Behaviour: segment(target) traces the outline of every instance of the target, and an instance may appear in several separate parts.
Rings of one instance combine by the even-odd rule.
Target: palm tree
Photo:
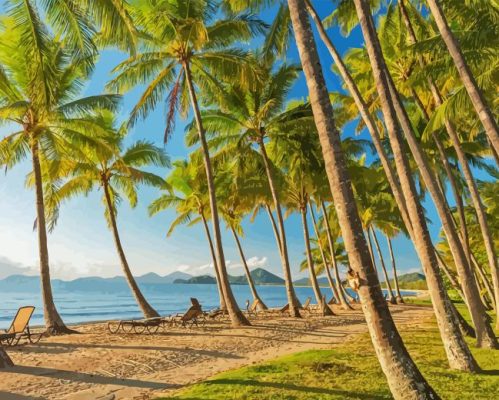
[[[233,236],[238,250],[249,287],[252,294],[253,300],[257,302],[259,308],[264,310],[268,308],[259,295],[249,269],[240,238],[244,233],[241,223],[244,218],[251,210],[263,190],[262,181],[259,177],[253,178],[248,173],[256,173],[261,167],[255,158],[246,159],[247,151],[240,151],[239,145],[230,161],[226,164],[217,185],[222,193],[219,197],[220,210],[221,214]],[[223,160],[231,151],[227,149],[223,149],[215,158],[219,157]]]
[[[318,28],[319,34],[331,53],[339,72],[349,91],[371,136],[399,209],[406,228],[415,246],[426,276],[431,297],[443,340],[447,345],[446,352],[450,365],[459,369],[473,369],[474,365],[470,353],[462,339],[452,311],[452,303],[448,301],[442,279],[439,272],[439,266],[421,206],[417,200],[418,197],[407,160],[400,146],[392,147],[394,152],[396,167],[400,177],[397,177],[380,138],[379,130],[365,100],[361,94],[359,88],[327,34],[319,18],[308,2],[307,6]],[[336,12],[336,18],[340,18],[340,8],[350,9],[346,21],[345,26],[351,29],[351,14],[356,15],[354,3],[346,1],[341,3]],[[374,99],[369,103],[374,104]]]
[[[248,55],[239,49],[227,47],[232,43],[250,40],[256,33],[261,33],[264,27],[261,22],[248,15],[234,16],[211,23],[211,19],[216,15],[214,2],[201,0],[187,2],[176,0],[143,4],[135,10],[137,20],[141,21],[141,28],[148,32],[143,52],[133,56],[117,66],[114,71],[118,75],[108,86],[123,91],[141,84],[148,86],[131,113],[130,123],[134,123],[137,119],[146,117],[167,94],[168,108],[165,142],[172,131],[177,108],[180,103],[185,115],[189,109],[189,101],[193,113],[204,158],[204,165],[207,178],[214,242],[223,295],[233,326],[248,325],[248,321],[238,307],[229,284],[222,242],[214,183],[214,177],[198,95],[201,90],[208,102],[221,94],[219,81],[236,81],[244,85],[249,85],[256,80],[255,70]]]
[[[132,273],[122,245],[117,223],[117,217],[118,205],[125,197],[133,208],[138,202],[137,185],[153,185],[159,187],[164,186],[164,181],[158,176],[140,168],[147,166],[154,166],[165,167],[169,165],[169,160],[163,150],[146,141],[138,141],[125,149],[124,144],[125,133],[123,129],[118,131],[115,127],[116,123],[114,115],[107,113],[98,113],[95,118],[96,124],[100,126],[102,130],[108,133],[108,137],[102,137],[110,151],[100,149],[96,150],[90,149],[85,152],[81,160],[68,161],[66,166],[61,167],[66,171],[62,178],[64,183],[53,194],[58,202],[66,200],[81,194],[87,195],[96,188],[102,189],[105,216],[112,232],[115,244],[124,274],[131,291],[145,318],[159,317],[159,315],[147,301],[141,291]]]
[[[202,160],[197,152],[191,155],[189,160],[178,160],[173,163],[173,169],[170,174],[166,179],[167,185],[165,193],[151,203],[149,207],[149,214],[154,215],[161,211],[171,207],[175,207],[176,217],[171,224],[166,236],[169,236],[173,233],[174,229],[181,224],[187,224],[191,226],[201,221],[206,235],[215,272],[221,310],[227,310],[225,300],[221,286],[221,282],[212,236],[208,225],[208,221],[210,217],[209,206],[209,200],[206,194],[207,190],[206,175],[202,173]]]
[[[482,93],[465,59],[459,44],[456,38],[450,28],[439,0],[427,0],[429,8],[443,40],[453,60],[465,88],[470,98],[478,116],[483,126],[492,146],[497,154],[499,152],[499,128],[493,114]]]
[[[438,397],[419,371],[409,355],[396,328],[380,289],[378,280],[369,255],[348,175],[337,129],[334,123],[333,112],[306,9],[305,2],[301,0],[288,0],[289,7],[296,40],[309,92],[313,112],[319,136],[335,206],[352,269],[359,274],[361,282],[359,294],[368,323],[368,327],[382,368],[388,379],[388,383],[395,398],[425,398]]]
[[[54,303],[51,286],[44,197],[44,191],[50,190],[51,184],[47,179],[47,163],[79,153],[79,147],[95,145],[95,138],[89,136],[88,131],[99,128],[88,118],[87,111],[97,107],[115,108],[119,99],[116,95],[106,95],[76,98],[87,77],[89,72],[85,65],[71,57],[72,53],[62,43],[55,41],[48,30],[42,23],[37,13],[26,4],[26,8],[19,2],[9,8],[9,15],[16,16],[16,24],[12,19],[6,20],[1,34],[0,59],[0,121],[15,124],[20,128],[7,135],[0,143],[0,164],[8,170],[30,155],[32,164],[33,182],[36,198],[36,227],[38,238],[42,295],[44,307],[44,315],[47,334],[70,333],[64,324]]]
[[[478,193],[478,189],[460,139],[453,123],[446,117],[444,123],[461,166],[466,183],[469,190],[479,223],[482,236],[484,240],[486,252],[488,257],[488,263],[491,270],[492,279],[494,284],[496,312],[499,310],[499,268],[491,234],[485,215],[484,206]],[[417,44],[418,40],[407,9],[404,0],[399,1],[399,8],[407,29],[408,39],[411,44]],[[461,196],[455,194],[456,202],[458,209],[461,226],[463,233],[463,242],[469,252],[469,242],[464,219],[464,211]],[[427,78],[436,107],[441,107],[443,104],[443,98],[440,91],[430,75]],[[417,58],[422,68],[427,66],[422,56]],[[456,185],[452,180],[451,182],[454,193],[456,192]],[[499,328],[499,317],[497,323]]]
[[[444,201],[443,196],[429,167],[427,159],[420,149],[416,136],[408,116],[402,104],[385,63],[368,3],[364,0],[354,0],[357,13],[366,43],[367,52],[372,65],[373,73],[383,112],[384,119],[401,181],[402,187],[406,193],[405,197],[407,202],[415,200],[415,190],[411,190],[411,196],[408,192],[412,185],[408,172],[407,159],[403,151],[403,144],[398,129],[398,120],[422,176],[423,180],[431,195],[450,245],[463,287],[477,333],[477,342],[479,346],[493,348],[497,347],[497,341],[488,322],[485,310],[480,300],[478,290],[471,274],[471,269],[468,264],[458,237],[454,223]],[[461,364],[460,369],[473,370],[473,365],[466,362],[472,356],[460,337],[455,345],[463,350],[463,357],[455,365]],[[428,253],[432,253],[431,265],[436,265],[434,252],[429,247],[431,242],[428,237],[426,245]],[[416,219],[411,216],[411,221]],[[416,229],[415,223],[412,229]],[[402,180],[406,181],[405,185]]]
[[[211,142],[213,147],[223,145],[227,143],[244,143],[248,149],[252,144],[258,148],[265,170],[274,208],[276,214],[277,226],[276,235],[278,239],[288,301],[290,305],[290,315],[299,316],[299,303],[293,288],[291,273],[278,181],[280,174],[267,150],[268,140],[284,133],[283,126],[290,120],[302,118],[310,118],[302,106],[298,106],[287,110],[283,110],[286,97],[290,88],[298,76],[298,68],[294,65],[282,64],[274,67],[273,62],[263,65],[259,73],[262,81],[249,89],[234,84],[220,101],[220,107],[205,109],[201,114],[207,134],[215,136],[216,140]],[[257,54],[256,58],[260,59],[264,57]]]

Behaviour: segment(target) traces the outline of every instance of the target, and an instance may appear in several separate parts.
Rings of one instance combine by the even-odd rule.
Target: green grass
[[[391,398],[387,383],[375,356],[369,336],[365,334],[348,343],[335,347],[331,350],[308,351],[277,359],[273,361],[220,374],[204,382],[188,387],[172,398],[180,400],[242,399],[287,399],[382,399]],[[401,332],[405,343],[411,355],[424,375],[442,398],[447,400],[458,399],[496,399],[499,392],[499,351],[477,349],[473,347],[473,340],[469,341],[473,353],[483,370],[481,374],[470,374],[452,371],[448,368],[439,334],[435,322],[431,322],[422,327],[406,329]]]

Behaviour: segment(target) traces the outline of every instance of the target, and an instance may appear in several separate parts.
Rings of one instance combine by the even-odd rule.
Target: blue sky
[[[178,270],[194,274],[212,273],[208,248],[201,226],[179,228],[167,239],[166,232],[174,216],[172,211],[163,212],[152,218],[147,215],[147,205],[159,195],[156,189],[142,188],[140,194],[138,206],[132,210],[124,202],[119,209],[118,222],[123,244],[133,270],[137,276],[151,271],[163,275]],[[86,198],[75,199],[63,206],[58,226],[49,237],[50,260],[53,276],[67,279],[88,275],[115,276],[121,273],[111,234],[105,223],[100,195],[97,191]],[[24,181],[31,164],[27,160],[7,173],[0,175],[0,278],[14,272],[37,273],[37,243],[33,225],[35,217],[34,193],[25,187]],[[251,267],[261,266],[277,274],[282,274],[273,234],[266,215],[262,214],[252,223],[244,220],[245,235],[242,242]],[[139,139],[149,139],[161,146],[164,127],[164,105],[160,105],[158,109],[131,131],[128,139],[129,143]],[[104,51],[101,56],[91,81],[85,91],[86,95],[101,92],[109,79],[111,69],[127,56],[115,51]],[[304,246],[300,218],[291,215],[285,222],[293,273],[298,277],[302,275],[298,267],[303,258]],[[405,271],[419,270],[419,262],[411,243],[403,237],[397,237],[393,243],[400,270]],[[172,160],[185,157],[188,152],[183,139],[183,128],[188,121],[178,120],[173,137],[165,148]],[[232,236],[224,231],[223,241],[230,274],[243,273]],[[347,39],[333,28],[329,33],[342,53],[351,47],[362,46],[362,37],[358,28]],[[329,90],[341,90],[340,80],[331,72],[331,60],[326,49],[318,42],[321,59]],[[141,87],[125,95],[122,116],[124,119],[141,94]],[[290,98],[302,98],[307,96],[305,80],[301,77],[290,93]],[[316,1],[318,12],[323,17],[332,11],[332,1]],[[288,56],[289,62],[300,62],[295,46],[291,45]],[[268,22],[273,19],[274,9],[262,13],[261,17]],[[432,205],[425,204],[431,220],[438,221]],[[432,237],[437,238],[439,227],[433,223],[431,229]],[[0,127],[0,138],[8,133],[8,129]],[[384,253],[388,256],[385,242],[381,239]],[[351,129],[347,129],[342,135],[353,135]],[[166,177],[168,171],[155,171]]]

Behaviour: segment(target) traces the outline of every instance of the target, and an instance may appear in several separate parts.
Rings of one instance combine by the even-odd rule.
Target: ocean
[[[68,324],[74,324],[93,321],[102,321],[116,319],[126,319],[141,318],[142,315],[129,290],[121,289],[110,292],[101,290],[69,291],[54,288],[54,297],[57,308],[63,319]],[[162,315],[167,315],[184,311],[190,306],[190,297],[196,297],[206,311],[218,307],[218,293],[216,285],[208,284],[142,284],[141,288],[145,296],[152,306]],[[27,305],[34,305],[36,309],[31,321],[30,326],[43,325],[43,309],[40,294],[32,291],[0,292],[0,328],[4,329],[8,328],[18,308]],[[258,286],[257,289],[263,301],[270,307],[282,307],[286,302],[285,286]],[[232,285],[233,292],[240,307],[244,309],[246,300],[252,298],[248,285]],[[299,299],[303,302],[309,296],[315,298],[311,287],[295,287]],[[328,300],[331,296],[331,290],[324,286],[321,290]],[[402,292],[402,294],[410,295],[414,292]]]

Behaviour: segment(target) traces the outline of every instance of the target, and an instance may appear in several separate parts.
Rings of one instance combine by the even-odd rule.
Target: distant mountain
[[[129,290],[125,278],[121,276],[111,278],[93,277],[84,277],[69,281],[57,279],[52,279],[52,286],[54,290],[59,290],[79,292],[101,292],[108,293]],[[195,284],[217,284],[215,279],[212,275],[193,276],[182,272],[176,271],[165,276],[161,276],[155,273],[149,273],[135,278],[140,285],[150,286],[174,283]],[[39,292],[40,288],[40,281],[39,276],[12,275],[0,281],[0,291],[11,292],[22,291]],[[250,272],[252,277],[256,285],[284,285],[284,279],[262,268],[258,268]],[[247,285],[246,275],[236,276],[229,275],[229,283],[236,285]]]
[[[278,276],[262,268],[258,268],[250,272],[250,273],[256,285],[280,285],[284,284],[284,280]],[[187,279],[177,279],[172,283],[181,284],[215,284],[216,282],[215,278],[210,275],[201,275],[203,276],[198,276]],[[247,279],[245,275],[237,276],[229,275],[229,283],[236,285],[247,285]]]
[[[295,281],[292,283],[296,286],[311,286],[310,278],[304,277],[306,278],[302,278]],[[326,277],[317,278],[319,286],[325,287],[329,286],[329,283]]]
[[[423,274],[415,272],[416,273],[409,273],[403,274],[398,276],[399,285],[401,289],[412,290],[426,290],[427,288],[426,278]],[[393,290],[395,284],[393,279],[391,279],[390,282]],[[382,287],[386,287],[385,281],[381,282]]]
[[[195,276],[188,279],[177,279],[172,282],[175,284],[216,284],[216,280],[213,276],[209,275],[203,275],[199,276]]]
[[[149,273],[142,276],[136,278],[139,283],[146,284],[151,284],[174,283],[174,281],[178,279],[182,279],[186,280],[191,278],[193,276],[186,273],[178,271],[175,271],[165,276],[161,276],[155,273]]]
[[[272,284],[279,285],[283,285],[285,281],[280,277],[262,268],[257,268],[250,273],[256,285],[267,285]]]

